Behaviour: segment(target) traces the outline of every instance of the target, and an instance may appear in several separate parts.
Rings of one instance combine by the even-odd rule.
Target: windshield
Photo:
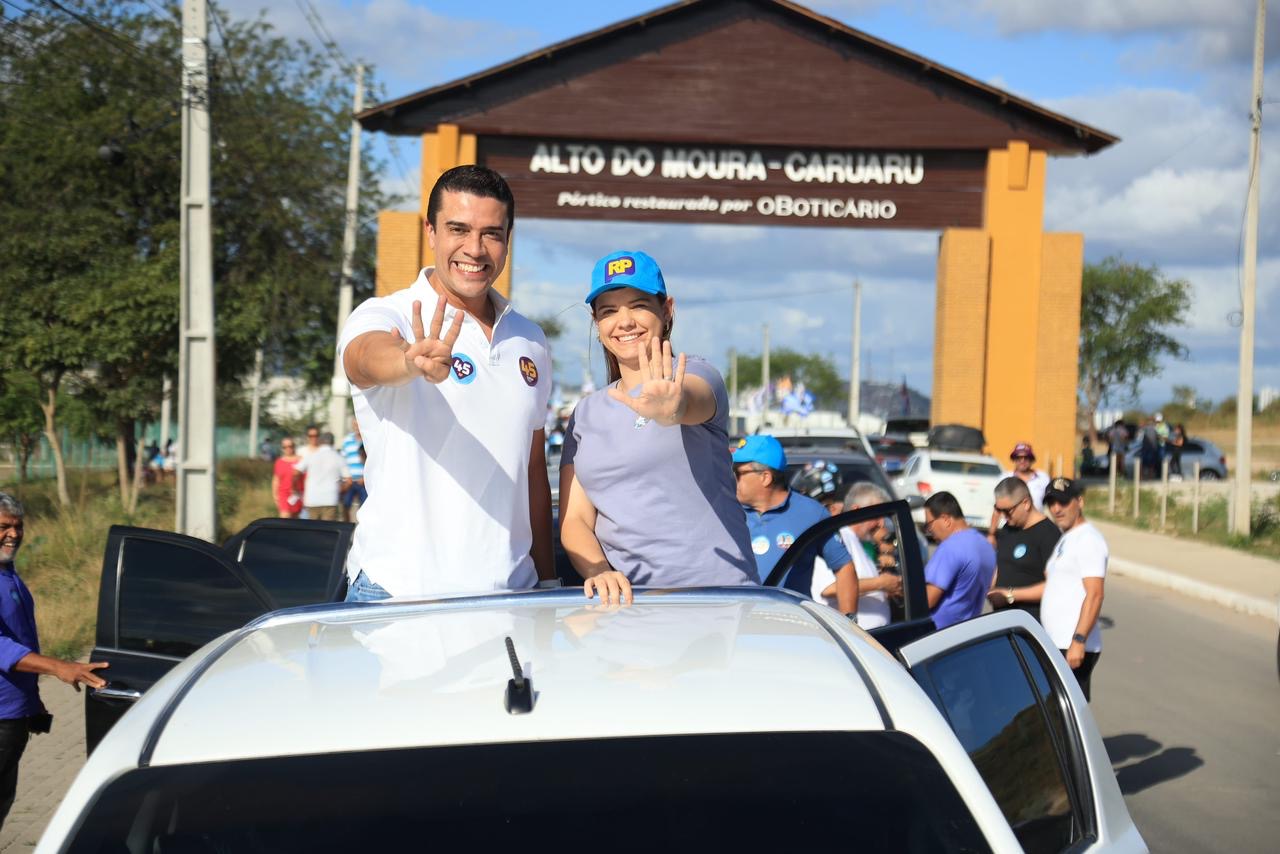
[[[929,852],[990,850],[966,806],[932,755],[915,740],[899,733],[821,733],[702,735],[480,745],[286,757],[138,769],[106,786],[67,850],[74,852],[232,851],[243,852],[379,851],[429,847],[441,850],[517,850],[594,838],[611,851],[714,850],[843,850]]]
[[[897,496],[878,464],[868,460],[853,462],[832,460],[839,470],[843,487],[842,497],[854,484],[865,481],[870,481],[883,489],[893,500]],[[789,463],[786,470],[788,484],[793,485],[809,459],[801,458]]]

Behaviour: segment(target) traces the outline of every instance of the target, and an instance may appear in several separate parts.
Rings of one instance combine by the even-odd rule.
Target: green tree
[[[847,395],[848,382],[839,377],[831,360],[823,356],[811,354],[804,354],[788,349],[779,349],[770,351],[770,381],[775,383],[784,376],[789,376],[795,384],[803,383],[808,391],[812,393],[819,408],[838,408]],[[759,354],[738,354],[738,383],[740,388],[758,387],[762,382],[762,360]]]
[[[1167,357],[1186,358],[1186,348],[1169,330],[1185,325],[1190,303],[1190,284],[1185,280],[1165,277],[1155,265],[1147,266],[1127,262],[1117,257],[1110,257],[1099,263],[1085,265],[1082,292],[1079,368],[1080,393],[1084,401],[1086,423],[1092,425],[1094,416],[1101,404],[1115,399],[1132,400],[1136,395],[1140,380],[1160,375],[1162,360]]]
[[[34,377],[5,363],[4,353],[0,350],[0,441],[8,442],[14,450],[16,457],[16,469],[19,482],[25,482],[28,477],[28,464],[42,430],[43,418],[39,405],[39,385]]]
[[[181,28],[174,8],[165,16],[154,3],[97,1],[78,5],[48,4],[0,23],[0,199],[0,286],[19,297],[0,320],[0,331],[21,367],[36,379],[61,485],[65,482],[56,427],[58,394],[66,385],[94,414],[100,432],[113,431],[120,454],[121,497],[130,478],[122,463],[137,421],[155,420],[163,374],[176,370],[178,335],[178,241],[180,141],[176,82],[180,75]],[[326,386],[331,372],[344,210],[350,94],[346,73],[302,44],[276,37],[263,21],[234,22],[217,13],[209,100],[214,147],[212,178],[219,384],[236,386],[260,348],[270,369],[305,376],[314,386]],[[375,186],[374,165],[366,160],[363,170],[355,287],[357,300],[373,291],[373,212],[389,203]]]

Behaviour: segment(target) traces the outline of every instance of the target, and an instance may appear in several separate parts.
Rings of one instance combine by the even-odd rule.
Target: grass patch
[[[1170,492],[1163,529],[1160,523],[1160,495],[1157,489],[1141,489],[1138,516],[1133,515],[1133,489],[1131,485],[1118,485],[1116,492],[1116,513],[1107,513],[1106,486],[1091,489],[1088,510],[1090,516],[1140,529],[1224,546],[1275,559],[1280,559],[1280,496],[1254,500],[1251,510],[1251,535],[1247,537],[1229,532],[1228,500],[1222,496],[1201,497],[1196,532],[1192,530],[1193,514],[1191,495]]]
[[[135,514],[126,513],[121,503],[114,473],[97,470],[72,470],[68,472],[68,488],[73,504],[65,508],[58,505],[55,482],[50,479],[0,487],[19,498],[26,507],[26,538],[15,563],[35,598],[37,627],[44,653],[63,658],[79,658],[91,648],[96,630],[97,597],[108,530],[113,523],[172,531],[175,527],[175,487],[174,478],[144,487]],[[217,490],[219,513],[219,542],[257,518],[276,515],[270,492],[271,463],[248,459],[220,461]]]

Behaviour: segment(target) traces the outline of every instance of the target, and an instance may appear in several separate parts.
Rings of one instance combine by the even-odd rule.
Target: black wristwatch
[[[1087,642],[1087,638],[1085,635],[1078,633],[1074,633],[1072,636],[1072,641],[1077,643],[1084,644]]]

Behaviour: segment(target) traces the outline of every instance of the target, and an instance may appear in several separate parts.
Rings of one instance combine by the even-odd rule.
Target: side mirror
[[[908,495],[905,499],[907,504],[910,509],[914,510],[923,508],[925,501],[923,497],[919,495]]]

